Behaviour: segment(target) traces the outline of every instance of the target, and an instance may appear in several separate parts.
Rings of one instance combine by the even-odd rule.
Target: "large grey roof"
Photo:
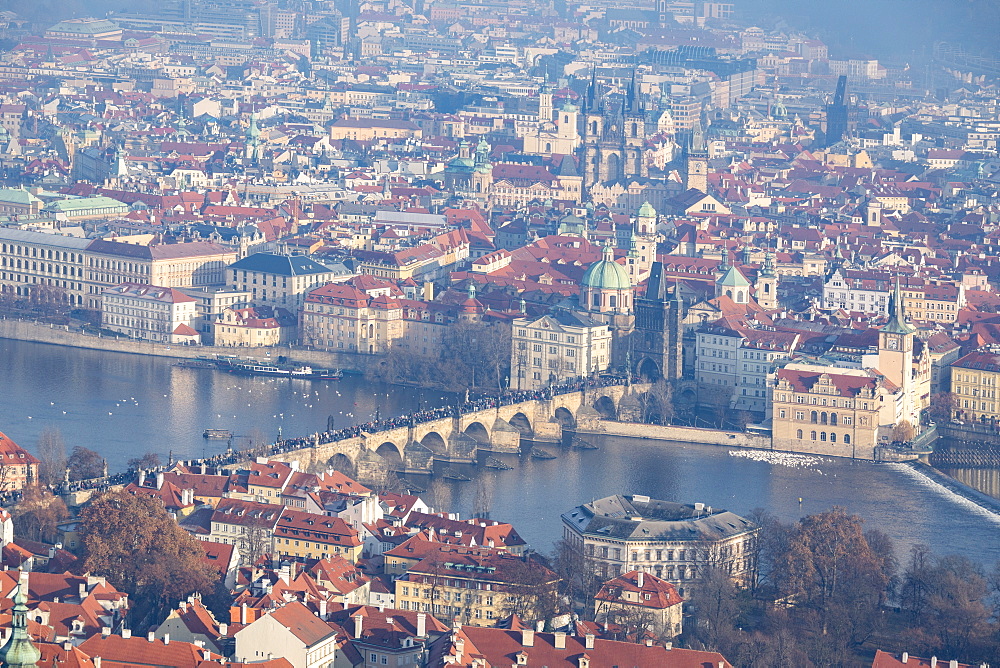
[[[717,509],[696,510],[695,506],[653,499],[637,495],[632,496],[614,495],[577,507],[562,515],[563,522],[584,534],[607,539],[646,541],[720,540],[755,530],[755,524],[729,511]]]
[[[256,253],[232,264],[227,268],[232,269],[260,272],[286,276],[297,276],[324,273],[330,273],[331,269],[305,256],[288,256],[266,253]]]
[[[90,239],[60,235],[56,234],[15,229],[11,228],[0,228],[0,240],[10,242],[49,245],[55,247],[78,250],[86,250],[91,243]]]

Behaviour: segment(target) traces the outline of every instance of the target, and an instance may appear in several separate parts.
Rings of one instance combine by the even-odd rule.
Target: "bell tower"
[[[765,255],[765,259],[758,276],[755,288],[755,298],[758,304],[766,310],[771,310],[778,307],[777,294],[778,279],[774,269],[773,263],[774,257],[772,252],[768,251]]]
[[[913,408],[913,346],[915,329],[905,321],[904,307],[898,279],[897,278],[889,306],[890,318],[888,323],[879,330],[878,370],[892,383],[903,390],[905,404],[901,415],[916,425]]]

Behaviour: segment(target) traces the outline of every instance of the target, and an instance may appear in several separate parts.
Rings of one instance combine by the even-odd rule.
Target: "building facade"
[[[519,389],[532,390],[605,371],[609,367],[612,351],[612,335],[608,325],[579,314],[559,310],[536,318],[516,318],[512,324],[511,386]]]
[[[755,524],[731,512],[699,504],[689,505],[657,500],[641,495],[614,495],[579,506],[562,515],[564,539],[593,562],[597,576],[606,579],[636,570],[653,574],[676,585],[681,596],[697,585],[704,568],[710,566],[723,568],[737,584],[748,585],[755,576],[756,568],[754,546],[759,529]]]
[[[101,322],[103,328],[121,333],[133,339],[167,343],[200,343],[200,335],[193,327],[197,319],[196,301],[178,290],[144,284],[124,283],[112,288],[105,289],[102,294]]]

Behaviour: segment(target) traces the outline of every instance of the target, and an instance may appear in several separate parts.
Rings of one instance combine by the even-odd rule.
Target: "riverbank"
[[[356,353],[314,350],[297,347],[271,347],[239,348],[197,345],[193,346],[149,342],[95,335],[73,330],[64,325],[56,325],[27,320],[1,319],[0,324],[0,339],[7,339],[94,350],[180,359],[191,359],[203,356],[226,355],[246,356],[264,360],[269,358],[275,360],[280,356],[292,358],[297,362],[320,368],[346,369],[361,372],[365,371],[374,358]]]
[[[599,429],[589,431],[578,429],[578,433],[613,435],[648,440],[670,441],[772,450],[771,439],[763,435],[741,432],[672,425],[657,425],[641,423],[601,420]]]

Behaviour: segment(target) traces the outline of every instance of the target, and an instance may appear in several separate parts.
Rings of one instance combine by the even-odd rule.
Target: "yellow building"
[[[396,120],[356,119],[348,118],[336,121],[330,127],[330,140],[337,140],[349,139],[357,141],[370,141],[379,139],[422,138],[422,131],[418,125],[410,121]]]
[[[1000,383],[1000,347],[993,345],[981,348],[962,357],[951,365],[951,387],[954,398],[953,415],[956,420],[988,424],[997,424],[1000,420],[1000,403],[997,396],[997,388]]]
[[[902,390],[874,371],[828,367],[810,370],[802,365],[790,365],[777,371],[773,394],[772,441],[774,449],[867,459],[873,459],[879,442],[880,426],[892,427],[895,423],[895,409]]]
[[[216,346],[269,347],[289,343],[295,339],[296,325],[295,316],[285,309],[260,306],[261,307],[226,308],[218,321],[214,323],[214,341]]]
[[[300,511],[285,507],[274,531],[274,553],[282,557],[291,557],[299,559],[320,559],[336,556],[342,557],[353,564],[357,562],[361,555],[363,545],[358,533],[342,519],[333,517]]]
[[[539,600],[551,594],[559,579],[556,574],[535,561],[499,550],[484,548],[470,548],[445,546],[421,560],[395,582],[396,605],[399,609],[429,613],[439,618],[456,618],[467,624],[477,626],[494,626],[497,620],[514,612],[529,622],[535,619],[535,606]]]

